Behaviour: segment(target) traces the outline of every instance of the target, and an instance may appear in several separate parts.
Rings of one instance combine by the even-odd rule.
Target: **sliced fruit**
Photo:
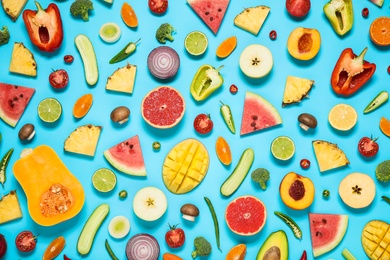
[[[301,102],[303,98],[307,98],[309,93],[312,88],[314,84],[314,80],[292,76],[287,76],[284,93],[283,98],[282,107],[286,106],[287,105],[299,102]]]
[[[361,173],[351,173],[344,178],[340,183],[338,188],[339,194],[344,203],[353,208],[359,209],[366,207],[370,205],[374,199],[376,194],[376,188],[375,184],[373,180],[369,175]]]
[[[370,2],[371,2],[377,6],[379,7],[383,7],[382,6],[384,2],[384,0],[370,0]]]
[[[288,38],[287,44],[287,48],[290,55],[299,60],[309,60],[315,57],[318,53],[320,49],[321,43],[321,37],[319,31],[316,29],[312,28],[296,27],[290,34]]]
[[[134,10],[131,5],[126,2],[125,1],[122,5],[121,10],[121,17],[124,23],[128,26],[132,28],[134,28],[138,26],[138,19],[136,14]]]
[[[237,245],[232,247],[227,254],[225,258],[225,260],[243,260],[245,259],[246,251],[247,248],[245,244],[239,244]]]
[[[256,259],[257,260],[271,259],[288,260],[289,251],[288,244],[288,239],[284,231],[282,230],[277,230],[279,231],[272,232],[267,238],[262,245],[258,252]]]
[[[91,107],[93,102],[93,98],[92,94],[88,93],[80,97],[75,103],[73,107],[72,113],[75,118],[81,118],[85,116],[87,114]]]
[[[273,156],[278,159],[284,161],[288,160],[293,157],[293,156],[295,152],[295,145],[292,139],[286,136],[279,136],[274,139],[271,144],[271,148],[270,149]]]
[[[118,68],[112,75],[107,78],[106,89],[108,90],[122,92],[131,94],[133,91],[134,86],[137,67],[136,65],[132,65],[128,63],[128,64],[121,68]]]
[[[191,55],[198,56],[203,54],[206,50],[208,46],[208,41],[207,36],[203,33],[199,31],[191,31],[186,37],[184,41],[184,44],[186,49]]]
[[[99,34],[103,41],[107,42],[108,43],[113,43],[117,41],[118,41],[121,36],[121,32],[120,28],[117,24],[112,22],[109,22],[104,24],[100,27]]]
[[[18,198],[16,191],[17,190],[12,190],[7,194],[3,196],[0,200],[0,224],[6,223],[13,220],[18,219],[23,217],[23,216]]]
[[[279,189],[280,194],[281,198],[285,205],[292,209],[298,210],[302,210],[308,208],[312,203],[314,199],[315,189],[314,184],[310,178],[301,175],[294,172],[290,172],[285,175],[280,184]]]
[[[390,120],[386,119],[388,118],[382,117],[381,117],[379,125],[380,129],[382,132],[384,134],[389,137],[390,137]]]
[[[335,144],[325,141],[320,140],[316,140],[312,142],[316,158],[320,171],[323,172],[329,170],[334,169],[348,165],[350,163],[344,152]]]
[[[390,44],[390,17],[388,17],[383,16],[375,19],[371,24],[369,30],[370,38],[376,45],[383,46],[389,46]]]
[[[219,136],[216,141],[216,148],[215,146],[217,156],[221,163],[225,165],[230,165],[232,161],[232,156],[229,144],[227,142],[223,137]]]
[[[64,150],[68,152],[80,154],[88,156],[94,156],[99,138],[101,133],[102,128],[101,126],[97,126],[90,124],[77,127],[67,138],[64,143]]]
[[[322,255],[332,250],[340,243],[344,236],[346,232],[348,225],[348,215],[338,214],[325,214],[309,213],[309,218],[311,241],[314,258],[315,257]]]
[[[163,163],[162,175],[164,183],[168,190],[176,194],[182,194],[191,191],[201,183],[207,173],[210,161],[208,152],[206,148],[202,143],[195,139],[190,138],[179,143],[169,151]]]
[[[141,189],[134,195],[133,204],[133,208],[134,212],[137,216],[143,220],[148,221],[154,221],[160,218],[166,211],[168,205],[166,196],[161,189],[155,187],[149,186]]]
[[[37,65],[33,54],[29,49],[25,47],[23,43],[15,42],[13,48],[9,70],[10,72],[35,77],[37,74]]]
[[[237,38],[236,36],[232,36],[227,38],[217,47],[216,51],[216,55],[217,57],[222,59],[227,57],[233,52],[237,45]]]
[[[39,103],[38,108],[38,115],[42,121],[49,123],[53,123],[57,121],[60,117],[62,113],[62,106],[58,100],[54,98],[45,98]]]
[[[22,11],[28,0],[2,0],[2,6],[6,14],[14,21],[18,18]]]
[[[121,216],[116,216],[113,218],[111,220],[108,227],[109,234],[113,237],[119,239],[124,237],[129,233],[131,226],[129,221],[127,217],[123,216],[119,215]]]
[[[251,44],[245,48],[242,52],[240,56],[239,61],[240,68],[245,75],[252,78],[261,78],[269,74],[272,69],[273,65],[273,57],[271,51],[266,47],[260,44]]]
[[[271,9],[267,6],[262,5],[260,6],[253,7],[247,8],[245,8],[242,12],[235,16],[234,21],[234,25],[255,35],[257,35],[259,32]]]
[[[347,131],[353,128],[355,125],[357,121],[358,117],[356,110],[351,106],[346,104],[336,104],[331,110],[328,115],[328,120],[331,126],[335,129],[342,131]]]
[[[361,240],[364,251],[370,259],[374,260],[387,259],[390,257],[389,247],[390,241],[390,227],[389,223],[379,220],[370,220],[364,227],[362,231]]]
[[[101,192],[108,192],[112,190],[113,190],[116,185],[117,179],[115,173],[109,169],[105,168],[101,168],[97,170],[96,170],[92,176],[92,183],[95,189],[96,189]]]

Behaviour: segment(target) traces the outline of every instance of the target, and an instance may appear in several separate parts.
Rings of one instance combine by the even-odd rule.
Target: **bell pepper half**
[[[325,14],[333,28],[336,33],[341,36],[345,34],[350,31],[353,25],[354,20],[352,0],[331,0],[326,4],[324,5],[323,10]]]
[[[29,35],[30,39],[34,45],[36,45],[41,51],[52,52],[59,48],[62,42],[63,38],[63,33],[62,22],[60,12],[58,6],[54,3],[50,3],[47,8],[48,9],[43,9],[41,5],[35,0],[35,4],[38,10],[37,11],[26,9],[23,13],[23,19]]]
[[[339,95],[348,96],[353,94],[365,84],[373,75],[376,69],[376,64],[368,62],[363,59],[368,49],[367,46],[358,57],[351,48],[347,48],[343,50],[336,64],[332,73],[331,80],[331,85],[334,92]]]
[[[190,91],[193,97],[196,101],[200,101],[204,100],[215,91],[223,85],[224,79],[218,71],[223,68],[223,65],[217,69],[207,64],[200,67],[196,73],[193,79],[190,87]]]

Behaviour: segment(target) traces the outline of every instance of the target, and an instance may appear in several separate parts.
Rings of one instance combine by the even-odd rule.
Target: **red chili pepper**
[[[301,260],[307,260],[307,255],[306,250],[304,250],[302,255],[300,259]]]
[[[349,48],[344,49],[339,58],[336,64],[332,73],[331,80],[331,85],[336,94],[347,96],[354,94],[357,90],[361,88],[372,76],[376,70],[376,66],[374,63],[370,63],[364,60],[364,57],[367,51],[367,46],[358,57],[352,50],[353,49]]]
[[[62,42],[63,38],[63,33],[62,22],[59,9],[57,5],[51,2],[46,9],[43,9],[41,5],[36,1],[35,2],[36,6],[38,10],[37,11],[26,9],[23,13],[23,19],[29,35],[30,39],[34,45],[36,45],[41,51],[52,52],[59,48]]]

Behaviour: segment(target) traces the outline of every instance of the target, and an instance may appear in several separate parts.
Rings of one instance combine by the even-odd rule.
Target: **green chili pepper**
[[[302,232],[299,226],[298,225],[295,221],[285,214],[281,212],[275,211],[274,214],[280,218],[291,228],[293,232],[295,237],[299,239],[302,239]]]
[[[390,204],[390,198],[386,196],[382,196],[382,199],[388,203]]]
[[[125,199],[126,198],[128,194],[126,190],[121,190],[118,195],[119,195],[120,200],[121,199]]]
[[[235,126],[234,121],[231,110],[229,106],[225,104],[220,101],[222,105],[220,108],[220,111],[223,118],[230,131],[234,134],[235,134],[236,130],[235,131]]]
[[[206,202],[208,206],[211,213],[214,224],[215,232],[217,247],[221,252],[220,243],[219,224],[216,214],[216,213],[212,204],[210,200],[206,197],[204,197],[204,199]]]
[[[0,182],[4,189],[4,184],[6,180],[6,168],[10,160],[10,158],[14,150],[14,148],[11,148],[4,156],[0,162]]]
[[[131,42],[126,45],[122,50],[109,61],[110,64],[113,64],[121,61],[125,59],[130,56],[133,52],[135,52],[137,45],[136,47],[137,43],[142,39],[139,39],[135,42]]]
[[[105,241],[105,247],[110,256],[112,260],[119,260],[115,255],[110,246],[107,239]]]
[[[388,92],[384,91],[381,91],[367,106],[364,110],[364,114],[368,113],[378,108],[382,105],[388,100],[389,96]]]
[[[161,146],[160,142],[156,141],[154,141],[152,145],[152,146],[154,150],[158,150],[162,147]]]

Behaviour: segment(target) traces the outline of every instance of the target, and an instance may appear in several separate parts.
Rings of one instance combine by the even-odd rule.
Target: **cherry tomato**
[[[61,89],[66,87],[68,83],[69,79],[68,73],[63,69],[58,69],[60,70],[54,70],[49,76],[49,81],[52,87],[56,89]]]
[[[168,0],[148,0],[148,5],[151,11],[158,14],[162,14],[162,13],[166,12],[166,11],[168,7]]]
[[[364,137],[360,139],[358,145],[358,150],[360,154],[366,157],[371,157],[376,155],[379,149],[379,146],[377,142],[376,141],[378,138],[373,139],[368,137]]]
[[[65,55],[64,58],[64,62],[67,63],[72,63],[74,61],[74,57],[71,55]]]
[[[198,114],[200,115],[197,115],[194,121],[194,127],[197,132],[201,134],[205,134],[209,133],[212,130],[213,126],[213,121],[211,120],[210,115],[202,114]]]
[[[362,15],[364,18],[368,17],[369,13],[369,9],[367,8],[363,8],[362,11]]]
[[[308,169],[310,166],[310,161],[307,159],[302,159],[300,162],[300,166],[304,169]]]
[[[270,31],[269,36],[271,40],[276,40],[277,36],[277,32],[275,30],[271,30],[273,31]]]
[[[230,93],[232,94],[236,94],[238,91],[238,87],[234,84],[232,84],[229,89]]]
[[[36,246],[36,238],[31,231],[21,231],[17,236],[15,240],[15,243],[18,250],[22,252],[29,252],[33,250]]]
[[[166,242],[170,248],[177,248],[182,246],[184,244],[185,240],[185,234],[182,228],[177,228],[177,225],[172,225],[174,226],[169,225],[170,229],[170,230],[166,232],[165,237]]]

